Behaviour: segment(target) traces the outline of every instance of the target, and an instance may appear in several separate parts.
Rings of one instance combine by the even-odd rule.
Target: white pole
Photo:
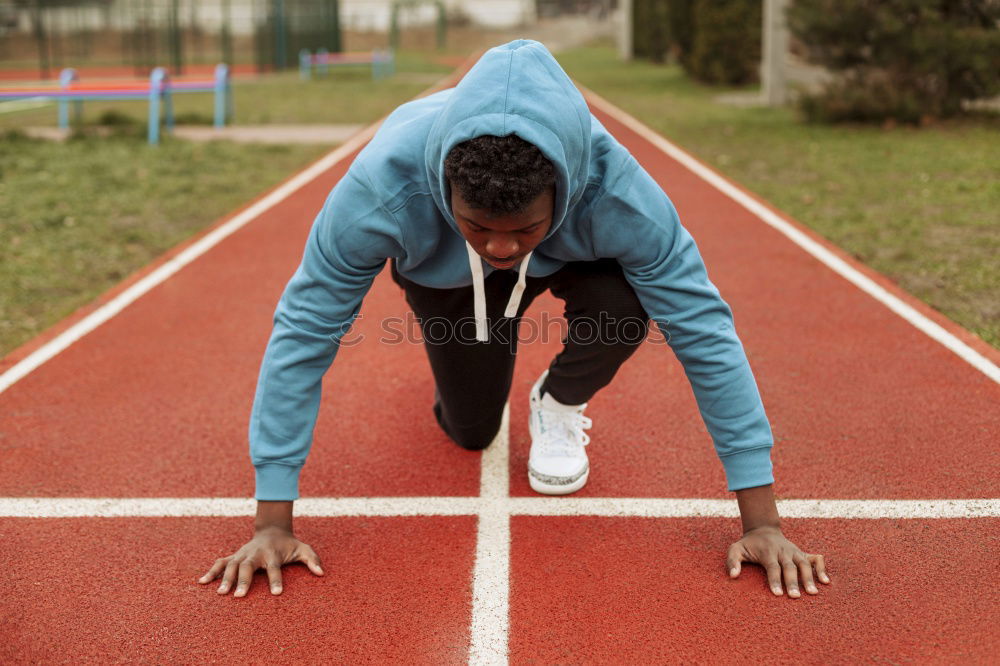
[[[787,86],[785,74],[785,60],[788,48],[788,35],[785,11],[789,0],[764,0],[763,23],[763,40],[761,72],[764,102],[771,106],[781,106],[787,102]]]
[[[522,12],[521,25],[526,26],[536,24],[538,15],[536,0],[522,0]]]
[[[632,60],[634,55],[633,48],[633,0],[619,0],[619,18],[620,18],[618,43],[619,49],[619,56],[624,60]]]

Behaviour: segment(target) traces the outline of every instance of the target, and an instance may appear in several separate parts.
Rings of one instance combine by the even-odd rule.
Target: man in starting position
[[[583,414],[590,398],[608,383],[641,342],[650,319],[658,326],[682,364],[741,511],[744,535],[729,548],[725,565],[734,578],[745,560],[764,565],[773,594],[817,593],[814,576],[829,583],[822,556],[804,553],[782,535],[772,489],[771,430],[729,308],[711,282],[695,244],[663,190],[590,113],[583,97],[545,47],[534,41],[520,40],[489,50],[455,87],[403,105],[391,114],[328,197],[309,234],[303,258],[278,304],[256,391],[249,433],[258,504],[255,537],[233,555],[218,560],[199,582],[223,578],[217,592],[245,596],[256,569],[265,568],[274,594],[281,593],[281,565],[302,560],[317,576],[323,573],[315,551],[292,535],[292,503],[298,496],[298,476],[310,448],[323,377],[376,275],[391,261],[391,273],[420,321],[446,322],[448,330],[425,344],[435,382],[434,414],[443,431],[462,448],[485,449],[498,433],[511,385],[519,319],[534,297],[548,290],[564,301],[568,330],[563,350],[536,381],[529,396],[531,445],[527,472],[532,489],[545,494],[567,494],[582,488],[591,472],[585,449],[591,420]]]

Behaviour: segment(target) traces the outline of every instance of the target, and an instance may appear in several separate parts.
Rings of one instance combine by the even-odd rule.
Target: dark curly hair
[[[536,146],[512,134],[506,136],[483,135],[461,143],[452,148],[445,160],[445,174],[453,188],[457,188],[462,198],[473,208],[487,211],[495,215],[521,212],[536,198],[555,183],[555,168]]]

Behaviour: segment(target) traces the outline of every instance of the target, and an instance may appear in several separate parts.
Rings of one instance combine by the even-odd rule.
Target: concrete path
[[[196,141],[226,140],[242,143],[293,144],[339,144],[344,142],[364,126],[354,124],[341,125],[246,125],[218,128],[207,126],[179,126],[174,129],[174,136],[185,140]],[[71,131],[53,127],[29,127],[24,130],[29,136],[60,141],[67,139]],[[110,128],[98,128],[98,132],[110,132]]]
[[[194,141],[226,140],[244,143],[298,144],[341,144],[365,126],[357,124],[345,124],[343,125],[244,125],[219,128],[200,126],[184,126],[175,128],[174,133],[176,137]]]

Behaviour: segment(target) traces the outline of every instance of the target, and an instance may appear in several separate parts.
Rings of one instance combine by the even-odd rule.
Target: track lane
[[[360,663],[464,664],[468,653],[472,562],[475,550],[476,519],[472,516],[387,518],[383,517],[298,518],[297,535],[316,549],[323,561],[324,577],[315,576],[300,563],[283,568],[284,592],[271,596],[262,570],[245,598],[217,595],[218,582],[200,585],[196,581],[217,557],[248,537],[246,518],[0,519],[0,560],[9,564],[0,620],[0,663],[207,663],[300,664],[304,662]]]
[[[1000,519],[898,520],[860,521],[801,519],[783,521],[785,534],[808,551],[826,554],[831,585],[818,584],[819,594],[777,598],[769,591],[762,567],[745,564],[739,579],[730,580],[723,563],[728,546],[740,536],[739,520],[712,518],[661,519],[521,516],[512,519],[510,663],[708,663],[712,664],[993,663],[1000,641],[994,629],[1000,621],[1000,609],[987,582],[995,575],[996,534],[1000,531]]]
[[[775,435],[774,461],[777,493],[786,498],[991,498],[1000,496],[1000,386],[837,274],[621,122],[594,108],[599,120],[622,141],[671,197],[684,224],[694,236],[712,279],[734,311],[736,326],[753,368]],[[625,365],[610,386],[596,396],[587,412],[595,420],[589,448],[594,470],[582,496],[727,497],[723,473],[702,423],[681,366],[663,346],[646,345]],[[512,495],[532,495],[523,474],[528,454],[526,395],[535,378],[559,349],[558,340],[524,349],[511,402]],[[540,320],[542,309],[561,313],[561,303],[549,298],[527,314]]]

